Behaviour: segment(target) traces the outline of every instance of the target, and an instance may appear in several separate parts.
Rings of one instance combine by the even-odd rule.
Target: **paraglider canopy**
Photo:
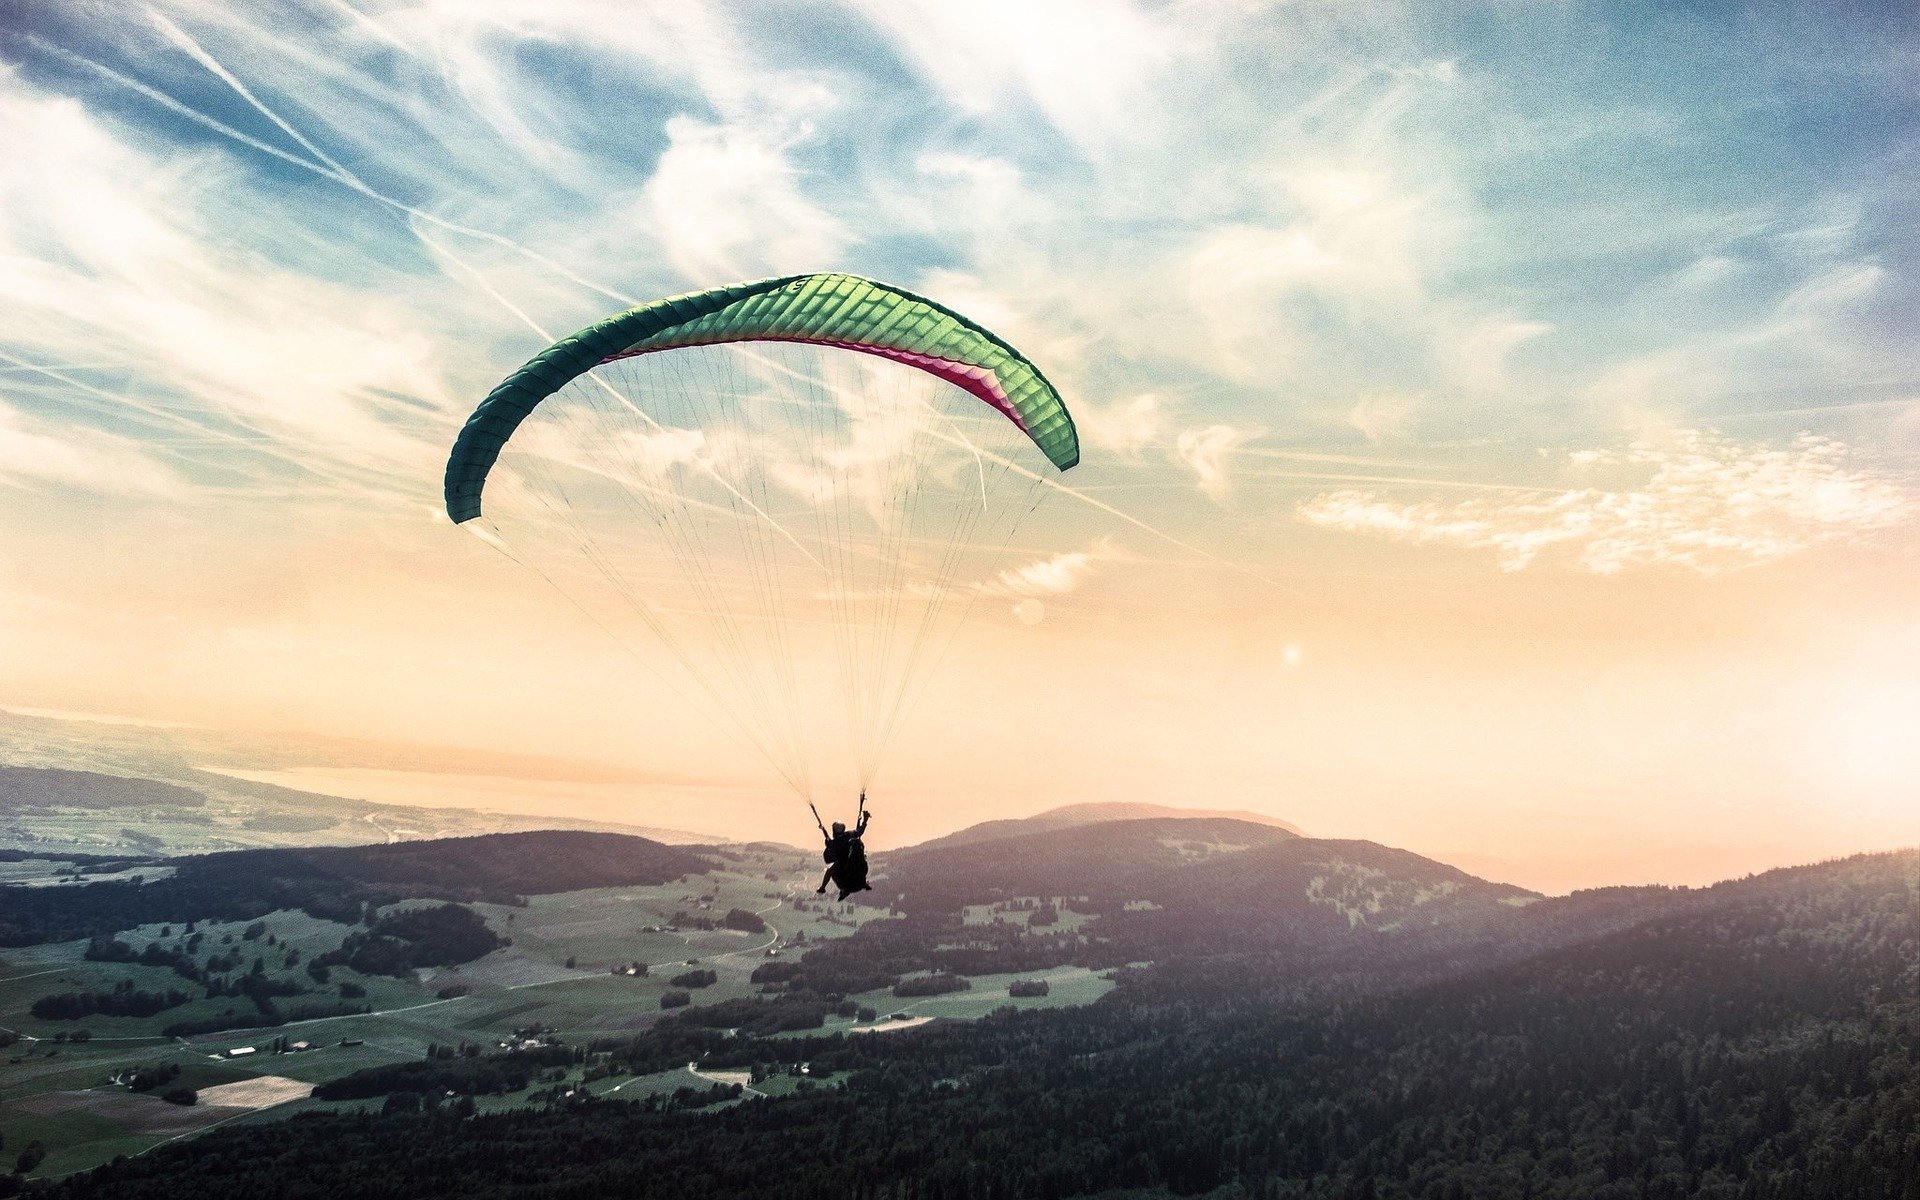
[[[586,371],[604,362],[678,348],[739,342],[774,341],[809,343],[876,355],[923,370],[982,399],[1007,416],[1064,472],[1079,463],[1076,427],[1057,391],[1028,359],[991,332],[936,302],[886,284],[847,274],[823,273],[781,277],[686,294],[643,305],[606,319],[547,348],[495,388],[470,417],[455,444],[444,475],[447,514],[458,524],[481,516],[485,480],[503,446],[537,405]]]

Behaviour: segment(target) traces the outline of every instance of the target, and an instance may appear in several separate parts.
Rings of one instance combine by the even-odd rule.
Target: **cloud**
[[[38,406],[115,437],[141,436],[116,445],[120,479],[158,483],[166,459],[200,460],[270,487],[283,487],[293,465],[304,483],[323,480],[359,495],[369,486],[403,490],[417,463],[431,460],[427,417],[448,400],[429,324],[394,291],[335,282],[281,260],[305,254],[304,235],[267,247],[252,241],[270,222],[243,172],[214,152],[163,156],[129,144],[80,104],[36,95],[13,77],[0,76],[0,123],[18,131],[0,168],[0,301],[10,312],[3,353],[22,396],[30,388]],[[143,454],[152,461],[144,472],[132,465]]]
[[[1396,395],[1381,394],[1365,396],[1356,403],[1346,417],[1347,423],[1358,430],[1370,443],[1399,436],[1406,430],[1419,407],[1419,401],[1415,398]]]
[[[1079,590],[1103,564],[1118,560],[1121,556],[1111,541],[1103,538],[1083,550],[1059,553],[1003,571],[992,582],[982,585],[984,593],[1006,597],[1057,597]]]
[[[1176,440],[1176,454],[1197,476],[1200,490],[1216,502],[1223,501],[1231,485],[1226,462],[1233,451],[1259,435],[1261,431],[1224,424],[1210,426],[1183,431]]]
[[[1076,425],[1084,441],[1115,456],[1136,459],[1142,452],[1163,442],[1168,427],[1163,399],[1155,393],[1143,393],[1110,404],[1102,405],[1083,401],[1075,406]]]
[[[1508,388],[1507,361],[1512,352],[1523,343],[1553,331],[1553,325],[1542,321],[1493,316],[1464,331],[1464,335],[1448,352],[1447,356],[1456,376],[1468,387],[1484,392],[1498,392]]]
[[[1676,290],[1685,293],[1702,293],[1727,281],[1741,270],[1742,264],[1733,256],[1717,253],[1707,253],[1696,258],[1670,276],[1667,282]]]
[[[0,480],[18,485],[55,484],[99,493],[120,494],[177,495],[186,492],[186,481],[152,457],[150,448],[82,426],[55,430],[0,403]]]
[[[906,3],[901,0],[856,0],[856,7],[896,45],[905,60],[929,79],[957,108],[980,113],[1006,108],[1011,101],[1033,106],[1059,132],[1091,148],[1125,132],[1128,122],[1138,118],[1138,91],[1169,57],[1171,46],[1180,39],[1178,26],[1126,6],[1089,0],[1068,0],[1038,5],[1016,0],[983,0],[963,7],[939,2]]]
[[[1915,500],[1893,481],[1850,466],[1847,445],[1808,434],[1783,447],[1747,445],[1688,430],[1662,446],[1640,441],[1623,450],[1591,450],[1570,455],[1570,466],[1585,474],[1626,473],[1645,477],[1638,485],[1578,488],[1519,499],[1503,496],[1448,503],[1439,501],[1395,502],[1373,491],[1345,490],[1319,495],[1299,505],[1298,516],[1317,526],[1418,544],[1442,544],[1495,551],[1502,570],[1516,571],[1543,560],[1563,561],[1601,575],[1637,567],[1673,566],[1711,575],[1773,562],[1824,544],[1846,541],[1911,520]]]
[[[923,185],[915,190],[914,202],[926,205],[946,221],[958,224],[992,222],[1004,229],[1011,222],[1044,219],[1052,214],[1028,189],[1019,165],[1006,158],[972,155],[943,151],[924,153],[915,160],[916,171]]]
[[[688,280],[709,284],[810,269],[835,260],[848,239],[842,225],[802,196],[784,149],[743,128],[706,123],[681,115],[665,123],[670,144],[645,188],[644,199],[649,225],[675,269]]]
[[[1433,286],[1451,269],[1465,206],[1438,170],[1416,175],[1403,169],[1395,119],[1384,116],[1372,135],[1350,147],[1318,147],[1282,162],[1248,162],[1248,177],[1264,185],[1236,198],[1249,218],[1211,223],[1196,229],[1185,250],[1182,285],[1189,302],[1204,318],[1211,369],[1257,385],[1286,373],[1317,372],[1349,355],[1343,336],[1388,326],[1397,340],[1428,344],[1440,355],[1471,339],[1485,320],[1473,303],[1432,304]]]
[[[1840,262],[1808,279],[1780,301],[1783,314],[1819,317],[1847,308],[1873,293],[1884,280],[1885,271],[1874,262]]]

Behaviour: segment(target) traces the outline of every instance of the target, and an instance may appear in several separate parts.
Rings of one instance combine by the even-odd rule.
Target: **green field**
[[[859,1005],[875,1010],[878,1019],[870,1022],[831,1017],[821,1029],[778,1034],[774,1037],[796,1038],[841,1032],[878,1035],[914,1027],[935,1019],[975,1020],[1001,1008],[1022,1009],[1071,1007],[1089,1004],[1111,991],[1116,984],[1099,973],[1083,967],[1064,966],[1024,973],[969,976],[970,990],[929,997],[897,997],[889,990],[875,990],[850,997]],[[1049,983],[1049,995],[1037,997],[1010,997],[1009,984],[1021,980],[1043,980]],[[894,1014],[906,1014],[904,1021]]]
[[[1044,929],[1051,932],[1063,932],[1075,930],[1094,919],[1093,915],[1076,911],[1070,908],[1071,900],[1057,897],[1020,897],[990,905],[969,905],[962,910],[965,925],[983,925],[1001,922],[1027,928]],[[1035,910],[1024,905],[1051,905],[1056,913],[1056,921],[1051,926],[1034,926],[1032,920]]]
[[[351,927],[286,910],[253,922],[199,922],[198,962],[215,953],[315,990],[277,1001],[284,1011],[309,1003],[340,1003],[343,982],[365,990],[350,1002],[373,1011],[263,1026],[246,997],[200,998],[152,1016],[43,1021],[28,1012],[35,1000],[53,993],[103,991],[125,981],[146,992],[176,988],[198,998],[205,990],[164,967],[86,960],[84,940],[0,951],[0,1027],[18,1036],[0,1067],[0,1126],[6,1161],[37,1140],[48,1152],[35,1177],[57,1176],[230,1121],[276,1120],[304,1110],[378,1109],[380,1100],[330,1104],[304,1096],[304,1089],[364,1068],[422,1059],[431,1045],[474,1044],[493,1051],[514,1031],[540,1025],[568,1043],[634,1034],[658,1019],[671,976],[698,967],[714,971],[717,982],[694,992],[695,1005],[757,995],[749,974],[773,955],[796,957],[811,943],[847,935],[880,910],[821,903],[810,891],[817,874],[812,856],[776,847],[753,847],[711,874],[656,887],[624,887],[533,897],[524,905],[472,904],[510,945],[462,966],[421,970],[404,979],[368,976],[335,966],[323,990],[305,972],[306,961],[338,946]],[[980,976],[967,993],[902,1000],[882,991],[854,997],[883,1015],[877,1024],[832,1019],[823,1032],[906,1027],[883,1019],[898,1011],[929,1018],[974,1019],[1002,1006],[1051,1007],[1092,1002],[1113,986],[1087,970],[1063,968],[1026,976]],[[577,1066],[518,1094],[480,1098],[486,1111],[535,1102],[558,1088],[633,1099],[713,1086],[685,1069],[586,1082]],[[118,1072],[168,1064],[181,1068],[178,1084],[201,1090],[238,1081],[262,1081],[233,1105],[181,1107],[112,1082]],[[175,1039],[160,1032],[175,1022],[228,1014],[255,1026]],[[135,950],[181,945],[185,927],[147,925],[117,935]],[[755,913],[768,925],[764,932],[695,928],[739,908]],[[753,1087],[774,1096],[838,1081],[780,1074]],[[1010,1000],[1007,983],[1025,977],[1048,979],[1048,997]],[[296,1052],[274,1053],[280,1042],[309,1044]],[[634,963],[648,968],[644,976],[624,973]],[[1024,922],[1024,913],[992,915]]]

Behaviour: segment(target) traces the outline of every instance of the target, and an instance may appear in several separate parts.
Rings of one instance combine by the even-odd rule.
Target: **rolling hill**
[[[1290,823],[1261,814],[1238,810],[1203,810],[1148,803],[1108,802],[1069,805],[1047,810],[1030,817],[983,822],[914,846],[915,851],[970,844],[1077,826],[1141,819],[1227,819],[1268,826],[1301,836],[1303,831]]]
[[[1162,881],[1200,861],[1299,836],[1285,828],[1236,818],[1180,816],[1114,820],[1023,828],[995,838],[955,842],[947,838],[876,857],[871,902],[896,903],[910,910],[946,909],[1025,896],[1082,896],[1096,908],[1117,906],[1128,900],[1155,898]]]
[[[650,885],[711,870],[712,860],[692,851],[626,835],[563,830],[339,848],[246,850],[152,861],[153,873],[164,878],[48,886],[0,888],[0,945],[20,945],[108,934],[145,923],[251,919],[278,909],[303,909],[316,915],[356,919],[364,904],[416,898],[510,902],[519,897],[618,886]]]
[[[199,791],[174,784],[87,771],[0,766],[0,816],[15,818],[48,816],[51,810],[70,808],[93,810],[154,808],[193,809],[205,806],[208,798]]]

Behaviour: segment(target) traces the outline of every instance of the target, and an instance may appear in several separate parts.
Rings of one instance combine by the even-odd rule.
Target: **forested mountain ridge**
[[[258,872],[346,877],[370,887],[388,886],[406,890],[406,894],[451,899],[497,899],[615,886],[657,883],[681,874],[699,874],[710,862],[697,848],[671,846],[637,836],[581,830],[550,830],[346,847],[246,850],[174,860],[179,870],[208,871],[235,878]]]
[[[153,860],[168,876],[143,882],[117,881],[45,887],[0,887],[0,945],[16,945],[105,935],[146,923],[250,919],[278,909],[300,908],[319,915],[356,920],[363,905],[411,898],[510,901],[517,897],[613,886],[654,884],[708,870],[712,860],[695,851],[621,834],[558,830],[352,847],[247,850]]]
[[[76,808],[98,810],[149,807],[196,808],[206,805],[206,797],[196,790],[175,784],[90,771],[0,765],[0,815],[15,817],[53,808]]]
[[[1017,1014],[875,1038],[813,1038],[779,1043],[778,1053],[851,1074],[845,1086],[701,1115],[652,1111],[613,1100],[563,1104],[542,1112],[308,1118],[274,1126],[232,1127],[48,1187],[48,1196],[153,1198],[242,1196],[487,1197],[964,1197],[1467,1198],[1535,1197],[1908,1200],[1920,1172],[1920,852],[1859,857],[1692,890],[1648,889],[1528,905],[1625,926],[1512,963],[1327,1005],[1277,1001],[1269,989],[1160,969],[1134,978],[1092,1009]],[[709,1058],[715,1070],[767,1054],[753,1039],[733,1039]]]
[[[877,856],[871,901],[921,915],[1023,897],[1061,898],[1083,912],[1101,915],[1103,929],[1186,939],[1224,949],[1237,944],[1321,940],[1471,920],[1494,923],[1541,898],[1519,887],[1487,881],[1413,853],[1363,841],[1305,838],[1279,827],[1221,817],[1127,819],[1027,832],[986,841],[932,844]]]
[[[1288,916],[1295,920],[1325,919],[1349,929],[1389,931],[1414,923],[1434,924],[1464,905],[1521,907],[1541,898],[1520,887],[1480,879],[1456,868],[1407,851],[1359,840],[1294,838],[1203,860],[1156,882],[1154,899],[1164,908],[1221,917],[1251,909],[1272,911],[1287,898],[1287,885],[1298,884],[1304,904]]]

